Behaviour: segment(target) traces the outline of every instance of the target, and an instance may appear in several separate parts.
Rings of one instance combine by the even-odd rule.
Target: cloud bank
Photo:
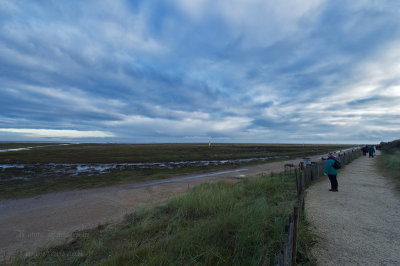
[[[315,0],[304,1],[292,0],[283,2],[254,0],[248,1],[171,0],[159,1],[55,1],[41,2],[3,0],[0,4],[0,127],[0,141],[53,139],[124,142],[240,142],[331,143],[360,143],[386,141],[398,138],[400,130],[400,5],[395,1],[359,1],[355,2]]]

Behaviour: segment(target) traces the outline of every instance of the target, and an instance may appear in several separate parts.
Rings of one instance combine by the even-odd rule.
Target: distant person
[[[365,157],[368,150],[368,147],[366,146],[365,145],[362,149],[363,154]]]
[[[374,145],[370,145],[368,148],[369,155],[370,159],[372,156],[372,159],[375,155],[375,150]]]
[[[333,153],[329,153],[329,156],[325,164],[324,173],[324,174],[328,175],[331,185],[331,189],[328,191],[337,192],[338,192],[338,183],[337,179],[338,169],[335,162],[337,161],[337,159],[334,155]]]

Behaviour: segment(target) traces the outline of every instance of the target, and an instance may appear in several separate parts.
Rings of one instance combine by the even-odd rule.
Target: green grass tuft
[[[298,234],[298,241],[297,248],[298,246],[296,261],[298,265],[304,265],[317,266],[316,259],[311,252],[313,246],[317,243],[319,239],[319,235],[316,235],[314,227],[308,222],[307,216],[303,216],[300,220]]]

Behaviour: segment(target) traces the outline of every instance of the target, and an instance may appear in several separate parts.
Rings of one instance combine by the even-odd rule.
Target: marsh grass
[[[290,211],[296,198],[295,186],[293,177],[281,174],[272,176],[264,176],[254,180],[244,180],[236,184],[220,183],[204,183],[193,188],[185,195],[173,198],[162,207],[144,207],[129,215],[119,225],[109,225],[86,231],[62,245],[40,250],[32,256],[25,258],[21,256],[13,261],[12,264],[69,265],[93,264],[106,265],[123,265],[127,264],[138,265],[257,265],[266,249],[268,255],[279,253],[281,238]]]
[[[338,149],[343,149],[351,145],[323,145],[273,144],[214,144],[209,148],[207,144],[73,144],[65,146],[51,146],[43,148],[13,152],[4,152],[0,153],[0,164],[3,163],[121,163],[154,162],[189,161],[202,160],[216,160],[239,159],[256,157],[285,156],[292,158],[296,157],[322,153]],[[16,145],[7,144],[8,148]]]
[[[348,147],[350,145],[299,145],[277,144],[212,144],[210,149],[207,144],[142,144],[138,145],[128,144],[75,144],[66,146],[53,146],[24,151],[0,153],[0,163],[119,163],[184,161],[205,160],[224,160],[257,157],[280,156],[285,159],[290,159],[317,154]],[[29,197],[52,192],[80,189],[84,189],[108,186],[121,183],[136,182],[168,178],[173,176],[222,170],[263,163],[263,161],[257,161],[249,163],[230,164],[215,166],[185,167],[174,169],[158,169],[126,170],[104,174],[100,174],[75,177],[66,175],[43,177],[35,177],[28,181],[22,180],[0,181],[0,200],[4,199]],[[0,179],[7,179],[17,176],[24,176],[23,173],[9,171],[0,173]],[[4,144],[0,147],[7,148],[14,147],[39,146],[44,144]],[[267,161],[269,162],[280,160],[276,159]]]

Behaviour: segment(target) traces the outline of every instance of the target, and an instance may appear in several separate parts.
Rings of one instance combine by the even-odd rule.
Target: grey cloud
[[[221,2],[207,19],[190,17],[180,6],[169,3],[129,2],[116,2],[106,8],[111,2],[93,2],[84,3],[54,2],[44,5],[33,2],[18,4],[19,11],[0,11],[3,33],[0,37],[0,105],[2,125],[11,127],[14,121],[23,121],[32,127],[45,128],[110,129],[122,140],[135,139],[168,140],[205,138],[209,135],[222,140],[265,140],[264,134],[273,139],[284,141],[310,141],[314,138],[321,141],[345,140],[344,134],[355,140],[379,135],[379,130],[363,136],[363,126],[356,118],[361,118],[368,125],[377,124],[393,128],[398,117],[389,115],[375,116],[367,113],[354,115],[354,111],[366,111],[366,106],[372,108],[390,104],[397,107],[398,97],[382,96],[378,89],[399,84],[396,75],[377,82],[375,91],[361,98],[353,97],[339,103],[329,100],[329,93],[344,95],[370,77],[359,69],[370,60],[380,61],[385,45],[400,40],[399,10],[390,6],[338,2],[323,2],[319,7],[304,11],[304,17],[288,12],[289,28],[272,23],[256,14],[240,28],[241,14],[221,13],[227,7]],[[237,132],[211,129],[196,133],[196,123],[191,127],[179,127],[185,123],[186,115],[200,125],[235,117],[248,120]],[[149,120],[144,124],[124,125],[126,117],[136,116]],[[31,87],[54,89],[54,96]],[[163,130],[171,123],[182,132]],[[333,124],[342,118],[354,125]],[[257,27],[245,30],[258,21],[267,28]],[[243,4],[246,10],[251,11],[248,4]],[[286,16],[280,13],[275,19]],[[385,131],[382,136],[393,134]],[[341,132],[330,136],[330,132]]]

